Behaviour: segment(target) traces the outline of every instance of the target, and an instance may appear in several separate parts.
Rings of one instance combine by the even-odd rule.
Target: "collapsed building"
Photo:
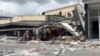
[[[29,15],[25,16],[15,16],[9,19],[4,19],[0,20],[0,35],[1,35],[5,34],[3,35],[14,36],[22,36],[23,32],[28,31],[33,32],[31,31],[39,27],[50,24],[54,24],[56,23],[61,25],[62,27],[63,28],[68,32],[74,36],[79,36],[83,35],[85,29],[84,28],[85,24],[84,26],[84,18],[83,20],[84,12],[84,7],[80,4],[75,4],[73,5],[60,8],[47,11],[43,12],[42,15],[31,15],[27,16]]]
[[[47,11],[44,12],[46,16],[47,15],[60,15],[66,18],[65,22],[64,20],[63,22],[61,21],[59,22],[62,22],[61,24],[62,25],[63,23],[63,26],[64,28],[75,36],[73,33],[75,33],[78,37],[78,35],[74,32],[77,32],[78,32],[80,35],[79,31],[80,33],[82,31],[83,33],[85,29],[85,25],[83,17],[84,19],[84,7],[80,4],[76,4],[74,5],[68,6],[60,8]],[[66,28],[68,27],[67,24],[68,23],[71,27],[75,30],[73,30],[69,31],[71,29]],[[72,32],[70,31],[74,31]]]

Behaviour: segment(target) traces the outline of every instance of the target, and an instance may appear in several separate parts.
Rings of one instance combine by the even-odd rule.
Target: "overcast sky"
[[[0,16],[1,14],[4,15],[12,16],[15,15],[35,15],[40,14],[44,11],[51,10],[52,9],[61,7],[69,5],[74,4],[78,2],[78,3],[82,3],[81,0],[0,0],[0,11],[2,10],[2,13],[0,12]]]

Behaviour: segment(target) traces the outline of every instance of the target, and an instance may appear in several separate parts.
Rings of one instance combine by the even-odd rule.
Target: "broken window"
[[[60,10],[59,15],[62,16],[62,11],[61,12]]]
[[[71,17],[71,13],[68,12],[68,17]]]

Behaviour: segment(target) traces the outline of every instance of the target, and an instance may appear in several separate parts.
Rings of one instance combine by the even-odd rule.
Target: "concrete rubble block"
[[[80,39],[80,37],[78,36],[73,36],[73,40],[75,41],[79,41]]]
[[[86,41],[85,38],[81,38],[78,36],[62,36],[61,40],[64,41],[68,42],[77,41],[85,42]]]
[[[94,49],[98,48],[98,46],[96,45],[89,44],[91,45],[86,45],[86,48],[89,49]]]
[[[64,41],[68,41],[69,42],[73,41],[73,37],[71,36],[62,36],[62,39],[60,40]]]
[[[27,43],[28,44],[38,44],[38,41],[34,40],[32,40]]]
[[[100,49],[100,46],[97,47]]]
[[[5,41],[1,39],[0,38],[0,43]]]
[[[100,41],[99,40],[95,41],[96,40],[92,41],[92,44],[100,45]]]
[[[45,47],[44,50],[42,50],[39,54],[39,56],[55,56],[59,54],[61,49],[60,50],[60,46],[56,45],[57,46],[53,45],[47,45],[46,49]]]
[[[89,43],[85,42],[81,42],[81,41],[77,44],[81,45],[85,45]]]
[[[71,46],[67,49],[70,51],[82,50],[86,50],[87,49],[83,46],[79,45],[69,45]]]
[[[81,41],[75,41],[77,42],[73,41],[69,43],[72,45],[79,45],[77,44]]]
[[[69,51],[73,51],[77,50],[77,48],[69,48]]]
[[[82,42],[85,42],[86,41],[85,37],[84,37],[80,38],[81,43]]]

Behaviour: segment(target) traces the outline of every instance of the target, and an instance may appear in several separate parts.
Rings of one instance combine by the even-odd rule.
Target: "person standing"
[[[20,37],[20,31],[17,31],[17,36]]]
[[[49,41],[52,37],[52,31],[50,27],[46,27],[47,34],[47,38]]]
[[[39,28],[35,30],[36,40],[39,40],[40,32],[39,33]]]
[[[30,35],[29,37],[29,32],[27,30],[23,35],[23,37],[21,37],[20,41],[30,41],[31,39]]]

